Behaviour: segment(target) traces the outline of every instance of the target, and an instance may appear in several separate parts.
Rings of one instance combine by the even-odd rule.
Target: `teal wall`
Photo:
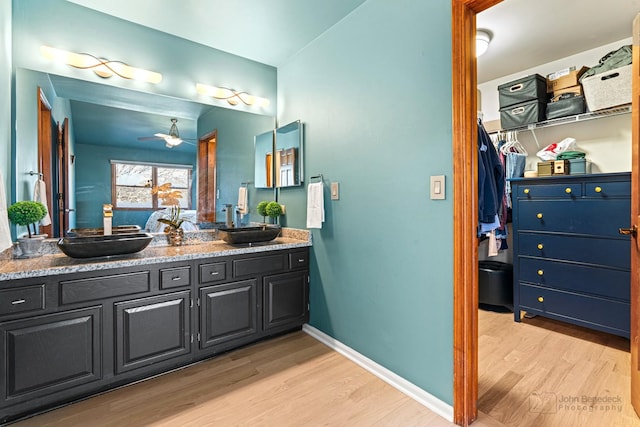
[[[11,120],[12,116],[11,107],[12,80],[11,37],[11,14],[12,6],[10,1],[0,1],[0,92],[5,95],[0,97],[0,171],[2,172],[3,180],[0,184],[4,186],[4,190],[7,197],[7,204],[11,203],[10,181],[11,177]]]
[[[151,150],[144,150],[83,144],[77,143],[76,148],[75,172],[76,176],[76,202],[77,212],[76,227],[81,228],[103,227],[102,205],[111,203],[111,160],[139,161],[191,165],[195,176],[196,172],[196,159],[194,153],[172,152],[169,158],[165,151]],[[114,210],[113,225],[129,225],[136,224],[144,228],[146,221],[153,210]],[[195,210],[195,196],[197,191],[194,187],[192,204]]]
[[[260,200],[274,200],[273,190],[263,189],[255,189],[254,182],[254,136],[273,129],[275,125],[274,119],[270,117],[247,113],[242,114],[220,109],[216,109],[200,117],[197,125],[199,134],[203,135],[217,128],[216,172],[219,197],[217,201],[216,216],[218,221],[224,221],[225,214],[222,210],[225,204],[236,205],[238,200],[238,190],[242,182],[249,182],[248,202],[250,209],[249,216],[242,219],[244,223],[253,222],[262,222],[262,217],[256,214],[255,207]]]
[[[311,325],[377,362],[449,404],[453,403],[453,265],[452,252],[453,211],[451,183],[452,168],[451,63],[451,5],[449,0],[369,0],[305,48],[278,70],[279,112],[277,121],[282,124],[299,118],[305,125],[305,185],[309,176],[324,174],[326,221],[321,230],[314,230],[311,262]],[[292,227],[305,227],[306,189],[280,189],[279,200],[287,206],[286,221]],[[429,199],[429,176],[447,175],[447,200],[435,201]],[[330,201],[328,187],[331,181],[340,183],[340,201]]]

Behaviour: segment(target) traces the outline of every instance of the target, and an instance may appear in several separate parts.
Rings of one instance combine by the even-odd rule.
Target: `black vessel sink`
[[[129,254],[141,251],[152,241],[153,237],[150,233],[132,233],[130,234],[117,234],[105,236],[96,235],[92,236],[85,236],[65,237],[59,240],[57,244],[60,249],[68,256],[75,258],[86,258],[108,256]]]
[[[281,228],[279,225],[265,225],[261,226],[246,227],[234,228],[230,228],[222,227],[218,229],[218,237],[227,243],[236,244],[266,242],[275,239],[280,234]]]

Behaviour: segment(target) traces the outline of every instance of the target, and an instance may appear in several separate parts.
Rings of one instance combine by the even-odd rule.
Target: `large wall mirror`
[[[281,188],[298,186],[302,185],[304,173],[303,166],[303,124],[298,120],[271,131],[260,134],[255,137],[255,176],[256,188]]]
[[[198,145],[204,137],[216,131],[215,163],[208,167],[215,178],[213,218],[224,219],[224,214],[221,210],[225,204],[236,204],[238,200],[238,187],[254,179],[254,135],[273,129],[275,124],[274,117],[203,104],[187,99],[180,99],[19,68],[16,72],[16,99],[17,141],[36,141],[36,94],[39,88],[46,89],[48,100],[52,107],[54,123],[69,118],[70,147],[68,153],[70,160],[70,205],[65,208],[71,210],[70,221],[64,228],[102,227],[102,205],[111,202],[114,189],[112,167],[114,160],[124,164],[135,163],[156,167],[160,173],[164,164],[191,166],[190,192],[183,206],[197,224],[198,205]],[[30,199],[35,179],[27,173],[37,169],[36,151],[27,144],[17,144],[14,156],[16,188],[16,199]],[[149,209],[122,208],[114,212],[113,225],[138,225],[144,228],[152,214],[165,208],[155,205]],[[180,136],[185,141],[178,146],[169,147],[162,138],[153,138],[156,133],[169,134],[172,118],[176,118]],[[250,188],[249,198],[260,198],[255,189]],[[57,230],[54,235],[60,235],[62,230]]]

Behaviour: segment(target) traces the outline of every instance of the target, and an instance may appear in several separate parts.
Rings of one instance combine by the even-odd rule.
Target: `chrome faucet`
[[[233,226],[233,205],[229,204],[225,204],[225,208],[222,210],[226,212],[225,221],[225,227],[230,228],[234,227]]]
[[[235,227],[241,227],[242,225],[242,215],[238,206],[236,206],[235,209],[235,219],[236,217]]]

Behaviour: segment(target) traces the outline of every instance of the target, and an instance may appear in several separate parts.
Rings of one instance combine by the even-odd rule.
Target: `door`
[[[307,272],[294,272],[270,276],[263,278],[263,326],[265,330],[284,330],[297,327],[301,325],[308,320],[308,291]]]
[[[214,131],[202,137],[198,143],[198,179],[197,186],[198,190],[197,209],[197,222],[216,222],[216,162],[217,130]]]
[[[632,192],[630,222],[634,228],[640,225],[640,94],[640,13],[633,22],[633,75],[632,84],[633,88],[632,107]],[[640,247],[637,234],[634,233],[632,243],[631,270],[631,333],[630,337],[631,355],[631,396],[632,404],[637,414],[640,415],[640,317],[639,313],[640,307]]]
[[[63,124],[58,126],[57,157],[57,211],[56,220],[58,224],[59,236],[62,237],[70,227],[70,213],[72,210],[70,206],[70,199],[71,191],[70,186],[71,176],[70,172],[69,135],[69,119],[65,118]]]
[[[38,88],[38,156],[39,172],[46,185],[47,201],[47,209],[51,217],[52,223],[48,225],[39,227],[39,234],[48,234],[49,237],[58,237],[56,233],[58,224],[55,222],[57,209],[53,210],[52,197],[55,195],[53,183],[54,177],[54,155],[56,148],[57,134],[56,130],[57,126],[52,119],[51,107],[45,96],[41,88]]]

